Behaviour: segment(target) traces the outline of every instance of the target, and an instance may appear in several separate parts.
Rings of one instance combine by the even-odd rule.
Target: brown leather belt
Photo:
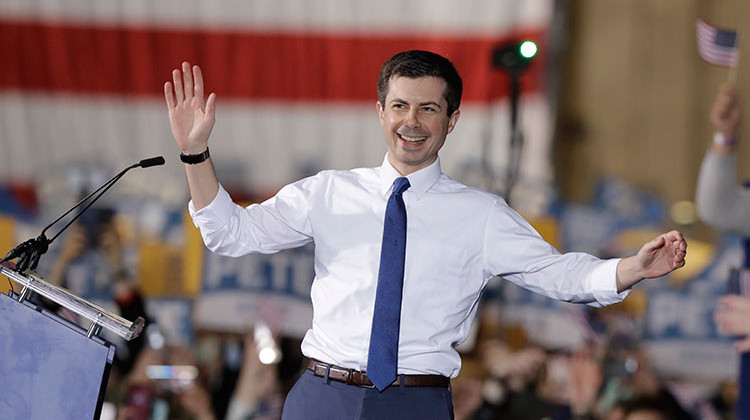
[[[325,363],[314,359],[310,359],[307,368],[319,377],[326,377],[326,371],[328,371],[328,378],[337,381],[351,385],[367,387],[373,387],[372,383],[365,373],[359,371]],[[450,378],[440,375],[398,375],[403,378],[403,385],[406,387],[442,387],[446,388],[450,386]],[[390,386],[400,386],[400,378],[397,378]]]

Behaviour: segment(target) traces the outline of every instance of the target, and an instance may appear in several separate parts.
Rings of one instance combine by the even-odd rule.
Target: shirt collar
[[[418,200],[435,184],[442,173],[439,156],[431,165],[412,173],[407,176],[411,185],[407,192],[411,191],[415,195]],[[403,176],[390,164],[387,153],[380,168],[380,192],[386,198],[391,192],[395,179]]]

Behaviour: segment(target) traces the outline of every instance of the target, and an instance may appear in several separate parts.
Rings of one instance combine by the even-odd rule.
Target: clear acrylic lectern
[[[0,273],[22,287],[19,294],[0,294],[0,414],[3,419],[98,419],[116,346],[98,336],[102,329],[110,331],[127,340],[137,337],[144,325],[144,320],[139,318],[131,322],[75,295],[65,289],[47,282],[31,270],[20,274],[7,266],[0,266]],[[32,293],[36,293],[79,315],[81,325],[69,321],[27,300]]]

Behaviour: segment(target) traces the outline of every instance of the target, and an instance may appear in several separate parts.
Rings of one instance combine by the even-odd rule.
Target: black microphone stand
[[[45,227],[37,238],[30,239],[22,243],[7,253],[4,258],[0,260],[0,264],[13,259],[18,258],[14,270],[20,273],[28,269],[33,270],[37,267],[40,257],[47,252],[50,244],[64,231],[74,222],[128,171],[137,167],[148,168],[146,167],[161,165],[165,163],[164,158],[160,156],[142,160],[126,168],[112,178],[104,184],[79,201],[74,206]],[[87,201],[89,202],[64,226],[51,239],[47,239],[45,234],[48,229]]]

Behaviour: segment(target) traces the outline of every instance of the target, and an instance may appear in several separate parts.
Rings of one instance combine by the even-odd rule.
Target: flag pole
[[[733,66],[730,67],[728,74],[728,82],[733,86],[737,86],[738,69],[740,61],[741,53],[741,47],[742,41],[741,43],[742,33],[737,29],[737,57],[736,61]]]

